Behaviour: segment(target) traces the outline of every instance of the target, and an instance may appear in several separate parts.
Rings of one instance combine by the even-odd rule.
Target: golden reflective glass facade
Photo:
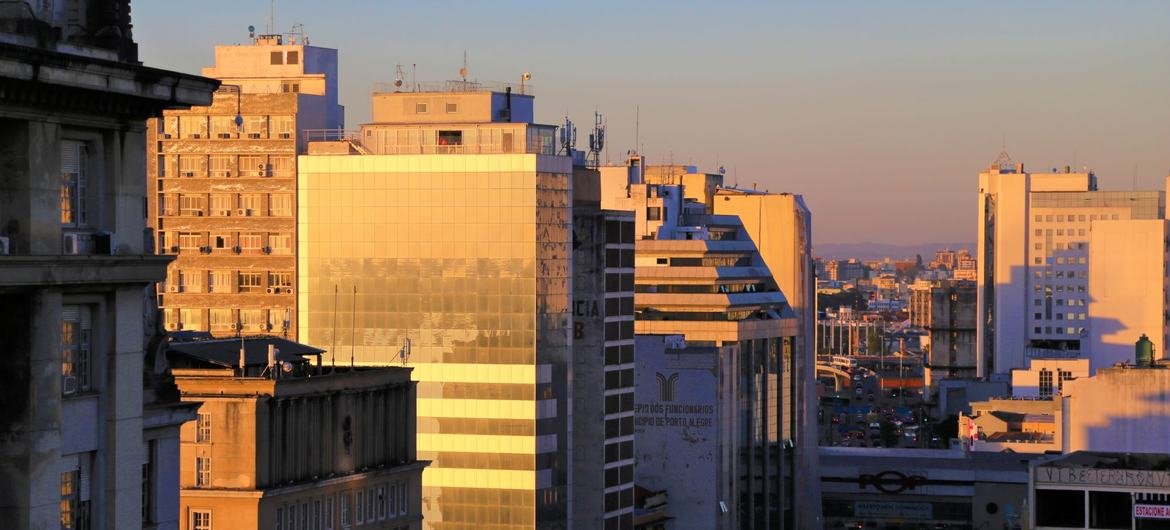
[[[418,383],[418,458],[433,461],[423,476],[424,527],[437,530],[558,528],[565,527],[567,494],[566,427],[571,206],[568,158],[531,154],[493,154],[489,155],[317,155],[300,157],[298,193],[298,285],[299,341],[325,346],[338,364],[397,364],[400,350],[410,340],[409,364]]]

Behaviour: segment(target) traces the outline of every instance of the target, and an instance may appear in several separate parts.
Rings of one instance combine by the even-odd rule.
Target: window
[[[269,237],[269,242],[272,254],[287,255],[292,253],[292,238],[291,234],[271,234]]]
[[[436,145],[442,147],[446,147],[463,146],[463,133],[459,130],[441,130],[437,132],[437,138]],[[451,149],[446,150],[441,149],[437,152],[459,152]]]
[[[647,207],[647,220],[654,221],[661,220],[662,216],[661,207]]]
[[[292,272],[269,272],[268,274],[270,287],[279,288],[290,288],[292,285]]]
[[[210,486],[210,457],[196,457],[195,476],[195,487],[206,487]]]
[[[1037,489],[1035,494],[1036,502],[1036,526],[1047,526],[1085,528],[1085,492],[1075,490],[1059,490]]]
[[[210,215],[215,216],[230,216],[233,205],[235,201],[235,196],[232,194],[212,194],[210,198],[210,204],[211,206]]]
[[[355,494],[354,508],[356,524],[360,525],[364,523],[364,513],[363,490],[359,490]]]
[[[279,329],[283,331],[287,331],[290,323],[289,320],[291,317],[289,308],[279,309],[281,308],[273,308],[268,310],[268,330]]]
[[[80,475],[78,469],[61,473],[59,490],[60,498],[60,520],[62,529],[76,529],[83,528],[81,524],[83,519],[80,515]]]
[[[333,530],[333,512],[334,500],[333,496],[326,497],[325,508],[325,530]]]
[[[191,530],[212,530],[211,521],[211,514],[210,510],[201,510],[199,511],[192,511],[192,521]]]
[[[192,115],[190,116],[179,116],[179,126],[182,137],[194,139],[204,139],[208,137],[208,120],[206,115]]]
[[[302,502],[300,506],[300,517],[301,523],[300,528],[303,530],[309,530],[309,506],[307,502]]]
[[[291,194],[272,194],[269,198],[269,207],[271,216],[285,217],[289,217],[293,215],[293,202]]]
[[[294,65],[299,63],[299,51],[288,51],[286,55],[286,64]]]
[[[292,504],[287,506],[286,517],[286,525],[288,528],[288,530],[297,530],[296,517],[296,504]]]
[[[210,248],[215,249],[222,250],[230,248],[232,245],[232,236],[229,234],[218,233],[211,236],[211,243]]]
[[[235,321],[232,317],[232,310],[227,308],[213,308],[209,310],[210,316],[210,325],[212,330],[234,330],[235,326]]]
[[[378,519],[379,521],[384,520],[386,517],[387,506],[386,489],[384,485],[381,485],[376,488]]]
[[[281,86],[281,91],[285,93],[299,93],[299,83],[292,81],[282,81]]]
[[[283,64],[283,53],[279,51],[271,51],[270,54],[270,65],[279,65]]]
[[[340,505],[339,509],[340,513],[341,525],[344,528],[349,528],[351,525],[349,506],[350,502],[350,496],[348,492],[343,492],[340,497]]]
[[[206,330],[204,322],[203,313],[203,309],[185,308],[179,308],[179,315],[178,329],[193,330]]]
[[[246,216],[257,216],[262,215],[262,207],[264,198],[263,194],[251,193],[253,194],[241,194],[239,197],[238,207],[240,211],[239,213]]]
[[[184,177],[205,177],[207,171],[208,157],[204,155],[179,155],[179,167],[180,175]]]
[[[458,113],[458,103],[449,102],[445,104],[445,109],[447,113]]]
[[[276,507],[275,518],[275,530],[283,530],[284,524],[284,506]]]
[[[154,507],[155,490],[157,486],[154,476],[154,470],[156,458],[157,440],[149,440],[145,443],[144,451],[146,459],[142,467],[141,502],[141,512],[143,523],[147,524],[155,522]]]
[[[233,279],[232,276],[232,271],[224,270],[211,271],[209,286],[209,291],[215,293],[228,293],[232,292]]]
[[[235,123],[235,115],[217,115],[210,117],[210,128],[211,138],[218,139],[227,139],[238,138],[239,129]],[[213,176],[226,176],[224,175],[218,175],[213,173]]]
[[[389,502],[389,516],[392,518],[397,517],[397,483],[391,483],[389,487],[388,504]]]
[[[211,415],[208,413],[199,412],[197,422],[196,442],[202,443],[211,441]]]
[[[62,177],[60,191],[60,219],[62,226],[83,227],[88,225],[88,182],[86,168],[87,157],[86,146],[81,141],[61,141],[61,167]]]
[[[314,521],[313,530],[321,530],[322,526],[322,503],[320,499],[316,499],[314,502],[313,519]]]
[[[1047,369],[1042,369],[1039,374],[1039,397],[1044,398],[1048,398],[1052,397],[1053,391],[1053,381],[1052,372]]]
[[[267,328],[267,323],[264,318],[263,310],[259,309],[239,309],[239,320],[243,330],[248,331],[265,331]]]
[[[180,215],[191,216],[202,216],[206,207],[207,197],[201,194],[182,194],[179,199],[180,211]]]
[[[228,155],[209,155],[209,164],[212,177],[232,177],[232,167],[235,157]]]
[[[422,114],[427,113],[428,109],[427,108],[427,103],[423,102],[417,102],[415,105],[415,112],[418,114]]]
[[[264,288],[263,283],[263,273],[259,272],[244,272],[242,271],[238,273],[238,292],[259,292]]]
[[[407,515],[407,486],[405,482],[399,482],[399,515]]]
[[[244,252],[248,252],[255,253],[260,251],[264,246],[264,234],[250,233],[243,234],[240,234],[239,239],[240,243],[239,245]]]
[[[241,177],[262,177],[267,176],[267,158],[263,156],[240,156],[238,162],[238,172]]]
[[[268,125],[268,117],[264,115],[251,115],[249,116],[243,116],[244,120],[243,132],[245,133],[245,137],[251,139],[256,139],[267,138],[269,134]],[[241,166],[242,170],[245,166]]]
[[[295,126],[294,117],[289,115],[274,115],[269,117],[271,133],[281,139],[291,139],[295,137]],[[290,87],[294,93],[299,90],[299,86],[295,84]],[[280,157],[291,161],[293,157]]]
[[[376,499],[374,495],[374,488],[366,489],[366,509],[367,519],[372,522],[375,520],[375,503]]]
[[[68,305],[62,308],[62,393],[67,395],[90,390],[90,368],[92,340],[92,327],[90,306]]]

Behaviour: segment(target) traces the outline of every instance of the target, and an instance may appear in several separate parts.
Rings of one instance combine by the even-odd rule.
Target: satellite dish
[[[404,82],[400,79],[396,79],[393,84],[397,87],[401,87],[403,83]]]
[[[465,67],[461,67],[459,71],[459,73],[462,78],[466,78],[468,73],[468,69]]]
[[[293,364],[286,362],[281,362],[281,367],[284,372],[287,373],[291,372],[293,368]]]
[[[525,81],[529,81],[531,78],[531,73],[529,72],[523,72],[522,75],[522,79]]]

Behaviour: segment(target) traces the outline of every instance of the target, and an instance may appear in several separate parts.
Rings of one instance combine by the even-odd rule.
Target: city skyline
[[[974,241],[975,207],[969,196],[977,187],[977,173],[991,163],[1004,145],[1015,160],[1037,170],[1072,165],[1094,169],[1112,189],[1159,189],[1170,166],[1170,155],[1160,148],[1170,140],[1170,108],[1157,105],[1170,83],[1170,69],[1146,67],[1166,63],[1157,55],[1170,46],[1170,35],[1161,30],[1170,20],[1170,7],[1153,2],[1126,3],[1125,9],[1085,2],[1041,2],[1022,7],[999,2],[953,8],[915,5],[764,6],[746,2],[723,3],[719,17],[704,6],[651,2],[630,6],[596,4],[590,9],[532,11],[522,3],[409,5],[395,8],[355,1],[333,3],[326,14],[319,4],[278,2],[276,27],[283,32],[300,22],[313,43],[340,49],[341,96],[350,129],[370,120],[366,97],[373,82],[393,80],[395,65],[402,63],[409,77],[414,63],[418,82],[456,79],[466,50],[471,79],[517,82],[525,69],[543,103],[537,122],[558,124],[566,113],[578,126],[582,146],[595,108],[608,118],[609,160],[618,164],[637,139],[649,163],[691,163],[709,171],[725,165],[729,183],[803,194],[817,215],[816,244],[874,242],[897,244]],[[135,4],[135,33],[146,63],[193,73],[211,64],[214,43],[246,42],[249,24],[265,32],[270,3],[230,4],[216,0],[207,4]],[[448,32],[434,32],[439,13]],[[523,23],[525,32],[505,31],[509,25]]]

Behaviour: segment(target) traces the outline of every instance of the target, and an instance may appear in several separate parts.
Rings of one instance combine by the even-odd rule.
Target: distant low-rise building
[[[1029,472],[1028,513],[1027,528],[1132,528],[1142,530],[1167,528],[1170,510],[1170,457],[1163,451],[1156,453],[1132,453],[1119,451],[1104,452],[1079,451],[1071,454],[1034,461]]]
[[[175,380],[184,401],[199,402],[198,419],[184,426],[181,435],[181,508],[186,520],[183,530],[281,528],[318,528],[421,529],[421,475],[426,463],[416,460],[415,383],[410,380],[410,367],[356,368],[321,365],[322,350],[271,336],[173,342],[166,347]]]

